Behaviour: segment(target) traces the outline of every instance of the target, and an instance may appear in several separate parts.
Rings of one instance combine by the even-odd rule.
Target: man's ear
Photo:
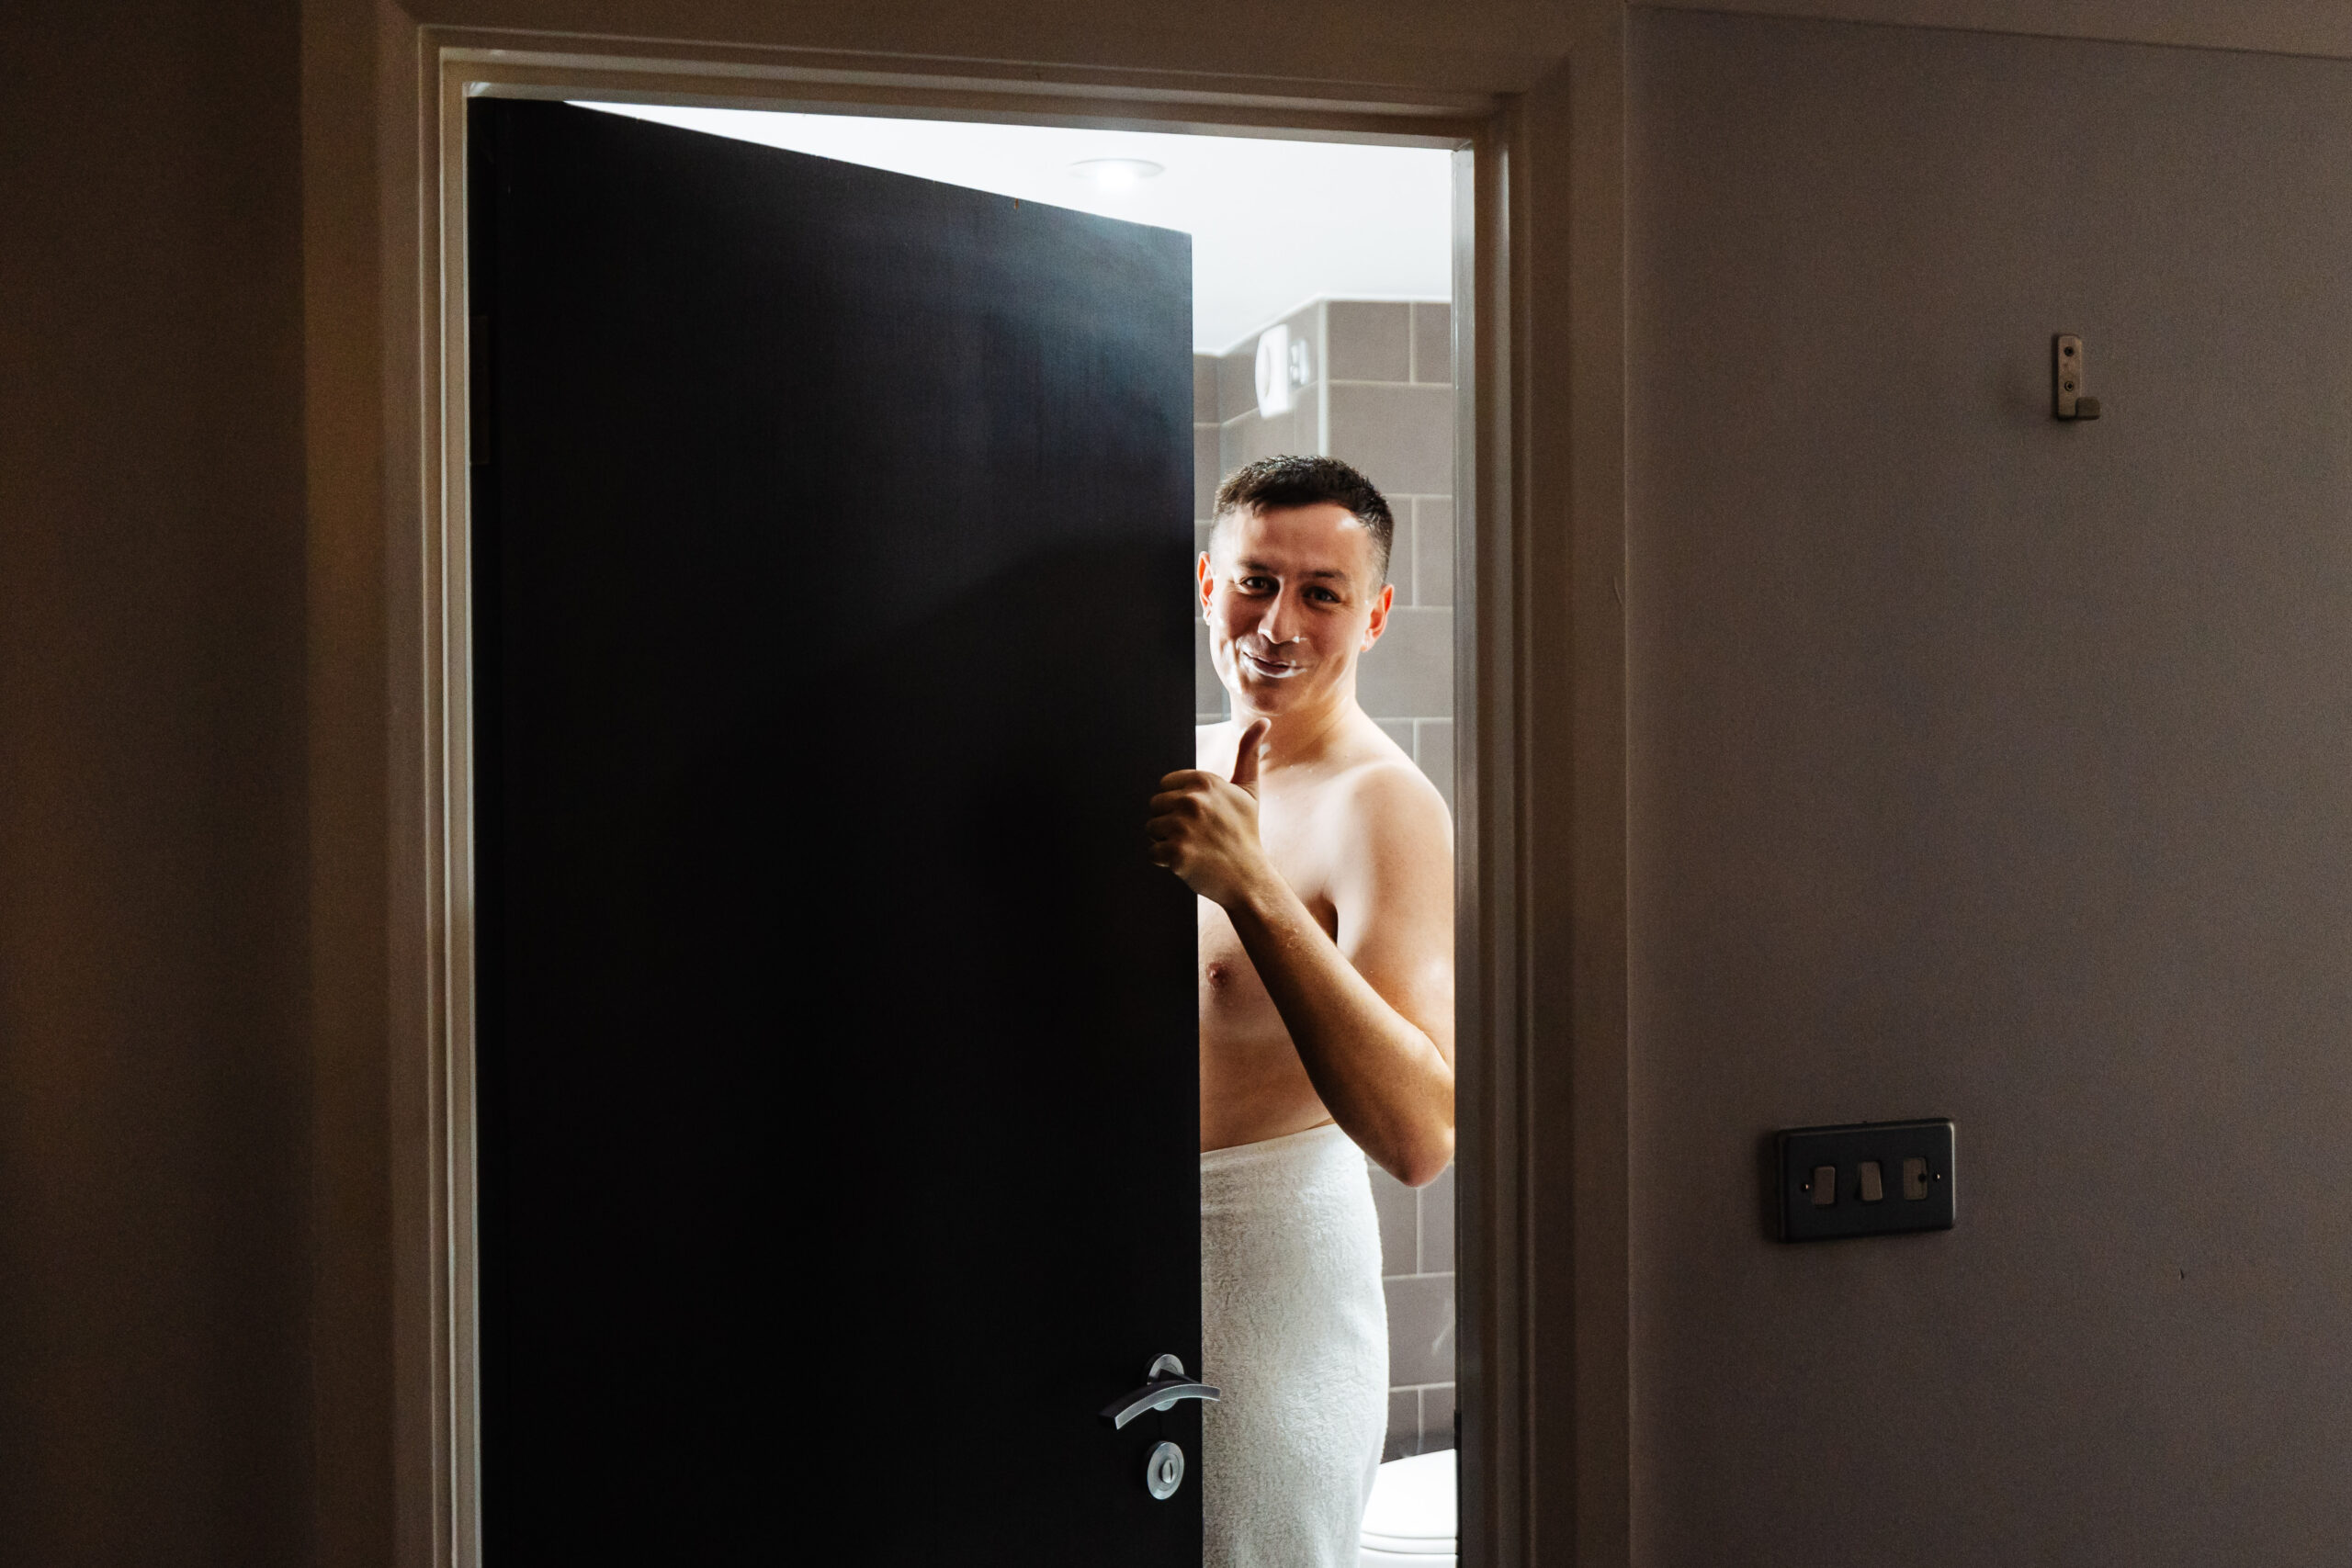
[[[1384,583],[1374,603],[1364,637],[1360,651],[1368,651],[1379,639],[1385,631],[1393,605],[1395,592],[1394,583]]]
[[[1196,584],[1199,608],[1205,614],[1214,592],[1215,577],[1210,552],[1203,551],[1196,560]]]

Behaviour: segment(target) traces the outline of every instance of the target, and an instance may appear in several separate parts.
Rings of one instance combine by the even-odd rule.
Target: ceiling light
[[[1127,158],[1098,158],[1080,161],[1069,165],[1074,175],[1090,181],[1104,190],[1123,190],[1164,173],[1164,165],[1148,160]]]

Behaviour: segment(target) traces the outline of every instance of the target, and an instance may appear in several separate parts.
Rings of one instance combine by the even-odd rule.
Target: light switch
[[[1779,1187],[1776,1201],[1781,1239],[1794,1242],[1952,1229],[1955,1222],[1955,1128],[1948,1119],[1791,1128],[1776,1134],[1773,1165]],[[1894,1201],[1898,1182],[1903,1201]]]
[[[1928,1161],[1919,1157],[1907,1157],[1903,1162],[1904,1196],[1907,1201],[1917,1201],[1926,1200],[1929,1196]]]

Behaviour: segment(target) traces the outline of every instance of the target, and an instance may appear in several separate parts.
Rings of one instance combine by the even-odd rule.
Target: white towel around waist
[[[1378,1226],[1364,1156],[1346,1134],[1333,1125],[1201,1156],[1204,1377],[1223,1389],[1223,1401],[1204,1410],[1203,1469],[1206,1568],[1354,1568],[1364,1504],[1380,1460],[1386,1418],[1387,1348]]]

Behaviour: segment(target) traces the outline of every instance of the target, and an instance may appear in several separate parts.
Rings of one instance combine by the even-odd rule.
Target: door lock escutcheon
[[[1182,1449],[1175,1442],[1163,1440],[1156,1445],[1147,1460],[1146,1483],[1150,1495],[1156,1500],[1166,1501],[1181,1487],[1185,1470],[1185,1463]]]

